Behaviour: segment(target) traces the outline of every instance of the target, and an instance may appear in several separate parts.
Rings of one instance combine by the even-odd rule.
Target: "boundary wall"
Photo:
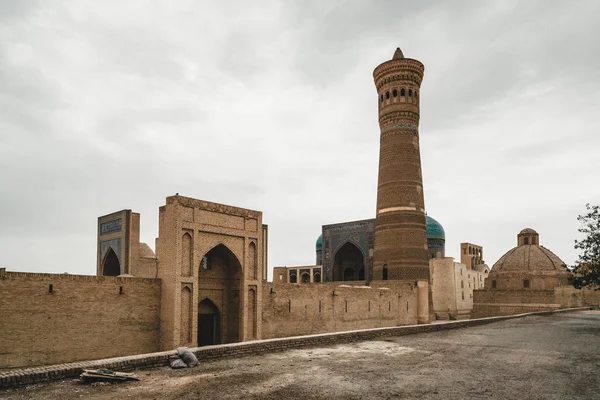
[[[592,307],[581,307],[554,311],[538,312],[507,316],[455,321],[432,324],[381,328],[275,339],[270,339],[202,347],[191,349],[196,355],[200,361],[227,358],[251,356],[284,351],[301,348],[327,346],[336,344],[369,340],[383,337],[400,336],[428,332],[432,332],[480,325],[528,316],[587,310]],[[168,365],[169,356],[176,354],[176,350],[155,353],[56,365],[13,370],[0,370],[0,389],[14,387],[67,378],[76,377],[85,369],[93,369],[104,368],[119,371],[125,371],[141,368],[159,367]]]
[[[262,338],[264,339],[337,332],[417,324],[418,288],[414,282],[373,281],[370,286],[333,282],[306,285],[302,284],[283,284],[263,283],[262,307]]]
[[[159,315],[161,294],[159,280],[133,277],[113,277],[59,274],[10,272],[0,269],[0,368],[44,365],[83,360],[159,351],[160,327]]]

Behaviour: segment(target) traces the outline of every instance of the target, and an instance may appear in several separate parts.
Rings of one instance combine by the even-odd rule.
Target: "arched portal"
[[[198,308],[198,346],[212,345],[221,343],[220,338],[220,327],[221,323],[220,312],[214,303],[206,297],[205,299],[200,302]]]
[[[220,244],[205,254],[199,268],[199,299],[207,298],[219,307],[220,313],[219,339],[217,343],[230,343],[240,341],[240,332],[242,287],[241,286],[242,269],[241,264],[235,254],[224,244]]]
[[[333,275],[333,281],[349,281],[364,280],[364,256],[361,250],[357,246],[350,242],[346,242],[336,253],[334,258]]]
[[[120,263],[118,258],[116,254],[112,248],[109,248],[104,258],[102,269],[102,276],[117,276],[121,274],[120,269]]]

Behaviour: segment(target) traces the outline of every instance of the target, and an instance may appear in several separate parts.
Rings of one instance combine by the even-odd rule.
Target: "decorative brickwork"
[[[393,59],[378,66],[373,73],[379,101],[380,149],[373,274],[374,280],[383,279],[383,265],[387,266],[387,280],[429,280],[428,251],[418,132],[419,117],[420,87],[423,78],[424,66],[419,61],[405,58],[398,48]]]
[[[326,225],[322,226],[322,233],[323,243],[322,250],[323,272],[323,280],[330,282],[336,280],[343,280],[334,277],[334,267],[336,254],[346,243],[350,243],[357,247],[362,253],[364,269],[364,276],[363,281],[369,281],[372,279],[373,263],[373,259],[372,255],[374,246],[374,227],[375,219],[354,221],[336,224]]]

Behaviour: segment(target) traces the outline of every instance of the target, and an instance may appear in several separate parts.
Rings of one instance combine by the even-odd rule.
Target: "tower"
[[[375,279],[391,279],[429,280],[428,252],[418,130],[419,118],[420,87],[425,69],[422,63],[413,59],[405,58],[399,47],[395,52],[392,59],[377,66],[373,73],[375,83],[378,94],[380,135],[380,149],[373,274]]]

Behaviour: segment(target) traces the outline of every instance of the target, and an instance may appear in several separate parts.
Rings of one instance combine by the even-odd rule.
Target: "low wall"
[[[413,324],[417,324],[417,301],[418,291],[414,282],[381,284],[374,283],[370,286],[346,285],[337,282],[316,284],[281,284],[263,283],[262,308],[262,337],[266,339],[302,335]]]
[[[327,346],[344,343],[376,339],[383,337],[398,336],[476,326],[520,317],[553,313],[551,312],[540,312],[508,316],[458,321],[436,324],[418,325],[372,329],[276,339],[271,339],[195,348],[191,349],[201,361],[214,359],[253,356],[301,348]],[[175,350],[164,352],[65,364],[44,367],[28,368],[18,370],[0,371],[0,389],[78,376],[85,369],[93,369],[104,368],[117,371],[128,371],[138,368],[144,368],[166,366],[170,355],[177,354]],[[571,309],[564,309],[555,312],[568,312],[589,309],[588,307]]]
[[[0,368],[42,365],[157,351],[159,347],[160,280],[125,277],[104,277],[58,274],[7,272],[2,268],[0,275]]]
[[[518,290],[504,290],[494,289],[478,290],[474,291],[474,303],[471,315],[474,318],[509,315],[527,312],[555,310],[562,308],[567,308],[600,305],[600,291],[596,291],[592,289],[584,289],[580,290],[572,287],[557,287],[553,289],[543,290],[522,289]]]

